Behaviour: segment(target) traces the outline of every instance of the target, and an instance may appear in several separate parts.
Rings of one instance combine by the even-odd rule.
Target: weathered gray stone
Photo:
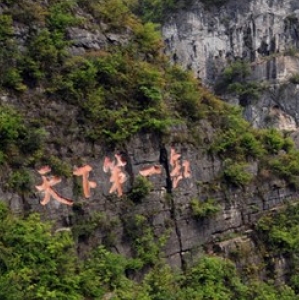
[[[173,61],[182,64],[186,67],[192,69],[197,76],[207,83],[215,81],[218,71],[226,65],[227,61],[237,57],[249,59],[251,61],[257,62],[259,59],[274,53],[283,53],[293,47],[297,47],[298,43],[293,31],[297,27],[296,18],[299,14],[299,5],[297,1],[293,0],[279,0],[275,1],[265,0],[252,0],[250,1],[229,1],[221,7],[212,7],[207,8],[199,1],[194,1],[194,5],[185,11],[180,11],[177,15],[166,21],[162,29],[166,45],[167,52],[170,53]]]
[[[92,32],[88,30],[80,28],[69,28],[68,31],[68,38],[72,41],[72,45],[75,47],[80,49],[80,48],[92,50],[100,50],[104,49],[107,44],[107,40],[104,34],[97,30],[94,32]]]
[[[203,83],[212,88],[224,68],[230,63],[238,59],[244,60],[250,63],[252,73],[248,80],[262,84],[264,90],[258,100],[246,100],[245,104],[240,102],[236,95],[222,95],[223,99],[233,104],[241,104],[245,107],[243,116],[255,126],[260,127],[274,127],[284,130],[296,130],[298,122],[298,86],[287,82],[292,75],[299,73],[299,59],[298,55],[299,45],[298,33],[299,23],[299,5],[297,0],[260,0],[238,1],[230,0],[220,7],[210,6],[206,7],[199,1],[194,1],[193,5],[186,10],[179,12],[166,21],[162,29],[165,42],[166,51],[169,55],[172,62],[177,63],[193,71],[196,77],[200,78]]]

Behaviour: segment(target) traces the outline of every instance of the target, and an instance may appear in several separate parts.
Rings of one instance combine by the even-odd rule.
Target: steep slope
[[[171,66],[163,53],[163,47],[156,25],[142,22],[131,11],[131,7],[121,1],[53,1],[46,2],[14,1],[2,1],[0,21],[1,65],[2,73],[1,82],[0,133],[1,197],[15,213],[24,214],[39,212],[44,219],[54,220],[57,232],[72,230],[79,256],[85,257],[90,249],[101,243],[113,251],[138,260],[141,273],[164,257],[172,267],[186,268],[205,252],[212,252],[223,248],[219,241],[230,240],[232,236],[248,234],[249,245],[253,240],[248,230],[252,229],[258,219],[274,208],[288,201],[295,202],[298,198],[299,155],[292,140],[274,129],[258,130],[242,119],[240,110],[219,100],[188,73],[175,66]]]

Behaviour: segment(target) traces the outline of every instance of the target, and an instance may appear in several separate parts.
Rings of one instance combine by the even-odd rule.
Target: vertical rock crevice
[[[164,167],[166,175],[166,190],[170,197],[170,216],[174,223],[174,227],[175,231],[179,244],[179,253],[182,269],[185,265],[182,253],[183,246],[182,243],[181,234],[177,220],[177,212],[175,203],[174,198],[172,192],[172,180],[170,174],[170,169],[167,150],[163,145],[161,148],[160,146],[160,164]]]
[[[171,193],[172,191],[172,180],[170,174],[170,169],[168,161],[168,154],[166,149],[165,146],[162,146],[160,149],[160,156],[159,160],[160,164],[164,167],[166,174],[166,186],[165,186],[167,193]]]

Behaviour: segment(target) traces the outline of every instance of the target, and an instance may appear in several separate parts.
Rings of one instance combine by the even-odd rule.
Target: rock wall
[[[76,107],[53,100],[50,104],[44,99],[36,98],[32,114],[40,114],[38,106],[47,105],[47,114],[54,113],[53,121],[47,124],[47,131],[54,138],[48,145],[50,152],[70,162],[79,160],[82,165],[88,165],[92,167],[88,180],[96,182],[96,187],[90,188],[91,197],[84,197],[81,177],[61,178],[61,182],[56,181],[53,190],[61,196],[74,202],[72,206],[61,203],[51,197],[50,202],[44,201],[46,196],[33,187],[42,185],[42,175],[33,170],[34,183],[31,194],[19,196],[0,189],[0,198],[8,202],[14,212],[22,214],[29,211],[40,213],[43,218],[55,221],[56,230],[67,230],[81,223],[86,225],[95,214],[101,214],[103,219],[89,234],[81,231],[78,235],[78,250],[83,255],[93,244],[104,243],[119,253],[129,256],[133,255],[128,229],[134,216],[139,215],[145,216],[147,224],[153,229],[156,239],[164,235],[168,236],[164,249],[166,258],[173,267],[182,267],[200,256],[204,249],[209,252],[225,252],[227,248],[233,247],[244,240],[231,240],[232,235],[244,234],[263,215],[270,210],[290,200],[298,199],[297,191],[286,187],[284,182],[270,179],[266,177],[261,181],[256,180],[246,187],[240,189],[220,182],[223,161],[208,154],[208,146],[204,143],[200,146],[175,142],[181,129],[176,128],[168,142],[164,142],[157,136],[145,134],[137,136],[120,149],[108,149],[78,140],[80,129],[72,127],[72,116],[76,115]],[[265,124],[267,119],[281,128],[283,123],[284,129],[296,129],[298,120],[297,107],[299,98],[298,85],[282,85],[289,73],[297,73],[299,69],[298,57],[285,55],[298,46],[297,32],[298,28],[299,5],[298,1],[268,0],[240,2],[232,0],[222,7],[205,8],[200,2],[195,3],[190,9],[172,17],[163,27],[163,34],[165,38],[166,52],[170,54],[172,61],[193,70],[197,77],[208,85],[213,84],[219,73],[229,62],[239,57],[248,59],[252,65],[252,80],[265,80],[271,84],[257,102],[246,105],[245,116],[257,126]],[[104,49],[109,44],[125,44],[127,40],[125,35],[109,34],[72,27],[67,34],[74,42],[69,50],[74,54],[81,54],[88,50]],[[129,193],[140,170],[151,166],[161,166],[161,173],[148,177],[153,186],[152,192],[137,203],[129,198]],[[115,162],[115,154],[119,154],[126,163],[122,170],[126,177],[123,187],[125,196],[119,197],[116,190],[110,193],[112,184],[110,174],[103,169],[106,157]],[[202,202],[212,199],[220,206],[220,210],[215,216],[202,218],[195,217],[190,203],[195,200]],[[183,175],[176,188],[172,177],[171,154],[173,148],[179,156],[179,164],[182,169],[184,160],[190,162],[191,170],[191,178]],[[0,101],[11,103],[26,111],[31,111],[26,101],[10,98],[4,95]],[[252,161],[250,167],[252,174],[257,175],[257,163]],[[203,124],[202,133],[208,135],[213,129]],[[244,244],[249,244],[248,249],[254,249],[254,242],[246,237]],[[58,147],[55,143],[55,139],[64,140],[64,147]],[[16,27],[16,35],[26,34],[24,29]],[[67,127],[58,126],[61,122],[70,122]],[[262,259],[258,257],[252,259],[252,264]],[[54,172],[46,176],[56,176]],[[64,119],[66,112],[69,118]],[[222,240],[230,240],[223,244]],[[233,102],[232,97],[227,100]]]
[[[224,68],[230,63],[238,59],[242,59],[250,64],[252,73],[248,80],[263,84],[263,91],[258,101],[242,104],[245,108],[244,116],[256,126],[261,127],[267,126],[267,120],[272,108],[276,106],[291,118],[291,123],[298,123],[297,98],[298,100],[297,86],[292,85],[286,86],[290,77],[299,72],[299,60],[298,56],[299,42],[299,3],[295,0],[261,0],[239,1],[231,0],[220,6],[207,6],[198,1],[194,1],[194,5],[185,11],[181,11],[165,22],[162,30],[166,47],[166,53],[170,56],[173,63],[177,63],[192,71],[203,83],[212,88]],[[241,104],[231,95],[221,95],[228,101],[232,103]],[[275,124],[278,128],[285,129],[285,124]]]
[[[192,7],[186,11],[181,11],[165,23],[163,27],[163,35],[165,40],[167,52],[172,55],[172,61],[177,62],[194,71],[195,74],[206,83],[213,82],[218,71],[229,60],[237,58],[247,58],[252,62],[256,62],[260,59],[275,53],[285,53],[298,47],[298,25],[299,5],[298,1],[292,0],[279,0],[275,1],[269,0],[231,1],[221,6],[205,6],[199,1],[195,1]]]
[[[203,252],[203,248],[207,251],[214,251],[214,245],[220,241],[230,239],[230,235],[239,235],[250,229],[261,216],[272,209],[290,201],[298,199],[298,193],[286,187],[283,181],[265,179],[261,181],[255,181],[245,188],[238,188],[223,184],[218,180],[221,173],[222,162],[216,158],[207,155],[205,147],[195,147],[189,144],[163,144],[155,135],[140,135],[131,140],[125,148],[112,151],[106,151],[100,147],[89,148],[85,145],[77,144],[77,155],[81,157],[81,161],[93,167],[88,180],[96,182],[97,186],[91,189],[91,198],[85,198],[82,189],[76,188],[76,184],[82,187],[82,178],[75,176],[69,179],[64,178],[52,188],[61,196],[75,202],[72,206],[61,203],[52,197],[47,204],[41,205],[45,195],[33,187],[31,195],[21,197],[1,192],[1,198],[7,200],[13,210],[18,213],[23,210],[41,213],[43,219],[51,219],[55,221],[57,230],[70,230],[71,226],[90,221],[94,215],[101,214],[105,221],[96,226],[89,237],[84,231],[78,234],[79,243],[78,250],[82,255],[93,245],[100,243],[108,244],[114,251],[129,256],[133,255],[132,245],[128,232],[128,228],[136,215],[141,215],[145,217],[147,225],[151,226],[156,239],[164,235],[168,237],[164,250],[168,262],[174,267],[181,267],[193,261]],[[141,169],[152,165],[161,166],[163,172],[148,177],[149,181],[153,183],[153,188],[149,195],[139,201],[132,201],[127,193],[131,190],[132,184]],[[117,191],[109,192],[112,185],[109,174],[104,172],[103,168],[106,156],[113,161],[116,153],[120,153],[126,164],[123,169],[127,179],[123,186],[125,194],[121,197],[117,196]],[[191,162],[191,177],[182,178],[175,189],[173,179],[170,175],[173,168],[170,161],[171,149],[175,149],[180,156],[178,161],[181,165],[185,159]],[[199,218],[195,217],[190,202],[195,199],[202,202],[213,198],[220,207],[220,211],[214,216]],[[34,174],[34,185],[39,186],[42,182],[42,177],[36,170]],[[258,172],[256,163],[252,162],[250,169],[254,176]]]

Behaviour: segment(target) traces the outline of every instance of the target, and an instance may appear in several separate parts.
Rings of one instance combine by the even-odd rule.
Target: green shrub
[[[82,279],[80,285],[83,286],[84,292],[91,295],[89,296],[99,296],[103,294],[103,287],[107,286],[109,290],[117,288],[124,287],[126,282],[128,281],[124,275],[125,268],[127,264],[125,259],[119,255],[107,251],[102,245],[93,252],[93,256],[85,262],[85,265],[83,271],[83,275],[85,275]],[[87,282],[90,280],[94,280],[97,284],[92,284],[92,282]],[[88,290],[91,285],[92,290]],[[87,278],[86,275],[90,275]]]
[[[64,161],[58,157],[52,155],[48,155],[43,158],[43,160],[44,164],[50,166],[52,170],[52,173],[56,176],[62,176],[68,178],[70,178],[72,175],[72,169],[71,165]]]
[[[185,298],[180,298],[180,295],[178,295],[180,288],[179,276],[172,270],[170,266],[162,262],[158,262],[146,275],[143,281],[143,287],[147,292],[150,298],[148,299],[163,300],[170,300],[187,299]]]
[[[280,155],[268,161],[267,161],[269,169],[276,175],[287,182],[292,186],[296,188],[299,187],[299,162],[298,151],[296,151],[286,154]]]
[[[135,26],[134,31],[135,37],[133,41],[137,43],[138,47],[138,52],[155,55],[158,55],[159,52],[162,47],[161,36],[158,25],[150,22],[146,22],[143,26]]]
[[[30,154],[34,154],[35,152],[40,150],[44,147],[47,134],[47,133],[44,128],[37,128],[34,126],[30,124],[31,125],[28,125],[25,131],[20,137],[19,142],[18,140],[18,145],[22,153],[26,155]]]
[[[186,272],[186,276],[183,281],[183,285],[185,288],[185,295],[179,299],[235,299],[246,299],[247,287],[242,284],[237,274],[235,267],[231,261],[217,257],[211,257],[205,256],[195,265]]]
[[[261,143],[253,132],[245,132],[244,134],[240,136],[239,143],[241,149],[243,149],[244,153],[247,157],[249,156],[254,158],[258,158],[262,156],[265,152],[263,148],[263,144]]]
[[[94,212],[96,213],[89,214],[84,211],[84,203],[76,203],[73,205],[73,209],[72,224],[73,222],[72,231],[75,240],[80,242],[84,240],[84,241],[88,242],[90,238],[94,238],[97,234],[99,228],[105,235],[102,240],[102,244],[108,247],[112,247],[115,246],[115,227],[119,225],[119,220],[117,217],[113,217],[106,215],[102,213]]]
[[[80,95],[86,95],[85,100],[78,102],[84,112],[83,116],[86,126],[86,133],[89,138],[93,140],[100,140],[112,143],[120,143],[128,139],[134,134],[143,130],[164,133],[171,123],[167,110],[163,102],[163,98],[164,80],[162,71],[158,70],[146,62],[137,61],[122,55],[120,51],[116,53],[93,59],[92,75],[85,73],[80,73],[91,80],[75,91],[79,96],[79,92],[84,92]],[[74,77],[71,78],[68,75],[64,77],[70,82],[74,82]],[[73,88],[74,84],[68,84],[69,87]],[[91,89],[84,89],[89,86]],[[102,83],[98,87],[98,82]],[[78,73],[78,69],[74,72]]]
[[[134,271],[136,268],[139,269],[138,261],[133,259],[128,259],[118,254],[110,252],[102,246],[100,246],[90,253],[89,257],[85,260],[80,272],[80,289],[84,298],[97,299],[103,299],[104,296],[113,294],[113,298],[126,300],[133,299],[139,299],[150,300],[151,298],[147,297],[146,291],[143,291],[137,283],[127,278],[126,273]]]
[[[216,135],[214,136],[212,145],[210,147],[211,152],[218,155],[222,158],[231,157],[233,156],[235,160],[240,161],[246,161],[247,158],[259,158],[265,153],[264,148],[259,136],[255,130],[250,127],[249,123],[242,118],[240,109],[235,107],[230,107],[230,111],[224,112],[218,115],[218,121]]]
[[[173,106],[173,110],[182,118],[187,118],[187,120],[196,121],[202,118],[203,114],[201,104],[201,96],[200,92],[198,88],[198,83],[191,74],[184,71],[177,66],[173,66],[167,70],[166,74],[167,78],[167,85],[166,87],[171,97],[171,105]]]
[[[237,60],[225,68],[219,78],[215,84],[215,91],[218,93],[222,93],[228,91],[231,84],[232,85],[233,84],[232,88],[236,90],[238,88],[240,89],[244,83],[246,78],[251,74],[251,70],[248,62],[240,60]]]
[[[258,98],[260,94],[261,86],[258,84],[254,82],[246,82],[242,83],[238,82],[236,82],[228,85],[227,90],[228,92],[233,93],[234,93],[240,97],[240,99],[258,99]]]
[[[299,84],[299,74],[297,73],[298,74],[294,74],[290,77],[289,81],[293,84]]]
[[[8,183],[8,188],[13,191],[23,195],[26,194],[30,193],[32,189],[33,181],[31,176],[28,170],[23,169],[21,170],[15,171],[9,176]]]
[[[11,107],[1,105],[0,108],[0,135],[1,143],[0,147],[5,150],[5,146],[17,140],[22,133],[25,129],[23,122],[20,115]]]
[[[223,74],[224,80],[230,83],[234,82],[235,81],[241,81],[251,74],[251,72],[250,67],[248,62],[240,60],[237,61],[232,63],[227,67],[224,69]]]
[[[26,50],[23,54],[23,56],[19,63],[18,69],[22,71],[22,75],[25,82],[30,86],[41,85],[48,87],[56,83],[53,79],[61,72],[61,67],[66,57],[69,55],[65,48],[71,44],[66,38],[66,31],[67,27],[77,25],[80,20],[74,16],[72,10],[75,4],[75,1],[52,1],[48,7],[43,11],[44,19],[44,24],[39,24],[40,30],[33,30],[26,41]]]
[[[212,200],[211,198],[204,201],[199,200],[195,198],[191,200],[191,207],[192,215],[196,218],[200,219],[204,218],[208,218],[214,216],[219,212],[221,208],[219,204],[216,204],[216,202],[213,198]]]
[[[224,161],[223,172],[223,178],[227,183],[240,187],[247,185],[253,179],[253,175],[247,171],[243,170],[245,169],[247,165],[242,163],[234,163],[232,160],[228,159]]]
[[[66,28],[72,26],[77,25],[81,21],[77,17],[76,18],[72,12],[72,11],[76,4],[76,0],[70,0],[62,1],[64,0],[61,0],[57,1],[53,1],[50,6],[48,10],[47,18],[46,19],[47,26],[51,32],[59,32],[64,33],[64,32]]]
[[[2,43],[7,41],[9,37],[10,39],[13,35],[12,19],[10,15],[5,14],[1,14],[0,19],[0,42]]]
[[[24,92],[27,88],[27,87],[24,83],[23,85],[23,80],[20,73],[17,69],[9,68],[6,73],[2,83],[3,85],[4,86],[9,89],[13,89],[19,92]]]
[[[210,151],[219,155],[223,158],[227,157],[231,157],[232,154],[236,160],[240,161],[244,160],[249,157],[256,158],[260,157],[264,153],[263,146],[258,140],[252,132],[239,133],[231,128],[230,130],[219,133],[211,147]]]
[[[262,140],[264,147],[268,153],[272,154],[276,154],[285,147],[285,140],[282,135],[279,131],[273,128],[272,128],[262,132]],[[287,142],[288,146],[290,144],[288,140]]]
[[[48,92],[52,94],[61,96],[63,99],[69,103],[79,104],[83,102],[85,97],[92,93],[96,88],[97,83],[97,79],[96,77],[98,70],[93,61],[80,56],[75,56],[66,59],[63,67],[60,74],[55,74],[55,77],[53,79],[53,86],[48,88]]]
[[[249,290],[248,299],[262,300],[267,299],[271,300],[272,299],[293,300],[298,300],[298,296],[291,287],[290,287],[286,285],[282,285],[278,287],[275,287],[273,283],[271,281],[268,283],[256,281],[252,282],[249,286]]]
[[[258,222],[256,228],[257,236],[263,243],[266,249],[267,253],[271,256],[281,255],[288,256],[290,260],[289,263],[294,263],[293,268],[290,273],[293,275],[297,275],[297,271],[299,267],[297,258],[298,254],[299,238],[299,208],[298,204],[292,205],[290,204],[285,207],[279,211],[275,211],[261,218]],[[295,280],[295,276],[293,279]]]
[[[137,22],[136,17],[132,13],[130,9],[132,2],[131,0],[126,1],[120,0],[101,0],[99,1],[84,1],[86,5],[90,11],[95,16],[97,20],[104,22],[108,25],[110,30],[118,30],[120,31],[128,27],[133,27]]]
[[[16,5],[12,5],[12,6],[9,10],[12,16],[13,20],[26,25],[27,26],[33,26],[31,25],[40,26],[44,26],[47,13],[46,9],[42,4],[37,2],[33,2],[29,0],[25,0],[19,1],[11,0],[13,1],[7,1],[11,3],[8,4],[15,4],[12,2],[17,2],[17,7]]]
[[[43,29],[35,35],[31,35],[28,44],[27,52],[23,62],[23,72],[24,76],[27,81],[35,81],[35,84],[47,83],[48,85],[48,80],[52,77],[51,75],[55,72],[54,70],[58,68],[60,64],[61,55],[65,54],[57,46],[58,41],[55,41],[51,32],[47,29]]]
[[[13,38],[12,40],[13,34],[12,19],[10,15],[2,14],[0,17],[0,74],[1,72],[0,81],[0,89],[3,88],[13,89],[19,92],[25,91],[26,87],[22,82],[21,71],[17,67],[20,56],[16,42]]]
[[[38,129],[29,122],[28,123],[24,120],[23,116],[16,111],[12,106],[0,105],[0,164],[6,163],[6,166],[10,166],[13,172],[10,178],[7,177],[8,182],[5,182],[5,185],[15,192],[22,193],[28,192],[30,188],[30,178],[24,168],[29,166],[33,166],[42,156],[44,141],[46,133],[43,129]]]
[[[81,297],[78,289],[79,277],[76,271],[77,267],[77,260],[74,248],[74,244],[70,235],[66,232],[61,232],[54,235],[51,231],[51,225],[46,222],[41,222],[40,217],[34,213],[25,219],[21,219],[14,217],[9,213],[8,214],[1,209],[0,230],[1,228],[0,247],[0,285],[1,283],[0,296],[1,299],[49,299],[54,298],[65,299],[80,299]]]
[[[147,196],[149,195],[149,194],[153,188],[153,184],[145,177],[139,175],[135,178],[132,189],[129,194],[128,197],[131,199],[135,202],[139,202]]]
[[[164,83],[165,85],[165,81],[163,77],[163,73],[155,68],[154,68],[147,63],[140,63],[135,66],[136,70],[135,69],[136,82],[135,84],[137,93],[135,95],[136,105],[138,105],[142,108],[147,108],[156,107],[161,105]]]
[[[159,237],[155,236],[154,229],[149,223],[149,222],[145,216],[137,214],[136,216],[130,217],[126,220],[126,231],[131,240],[131,244],[135,255],[135,258],[139,260],[141,265],[153,265],[158,262],[161,255],[161,247],[165,244],[167,236],[168,235],[164,234]]]
[[[73,210],[74,214],[72,217],[73,226],[72,227],[72,232],[75,240],[78,240],[79,237],[82,241],[82,238],[86,239],[93,235],[94,234],[96,229],[100,227],[104,218],[105,218],[104,214],[100,213],[95,213],[89,216],[84,215],[84,211],[82,205],[82,203],[75,203],[73,207]]]
[[[245,61],[238,60],[238,61],[232,63],[227,67],[223,71],[216,82],[214,87],[216,92],[220,94],[225,92],[234,93],[239,96],[240,101],[254,100],[258,98],[262,87],[259,83],[250,81],[248,81],[248,78],[251,73],[251,69],[249,63]]]
[[[172,13],[174,13],[181,9],[189,8],[193,1],[189,0],[178,1],[172,0],[163,0],[165,1],[159,0],[154,1],[146,0],[142,1],[137,1],[136,5],[133,8],[134,12],[142,18],[146,22],[150,21],[159,23],[163,23],[168,16]]]

